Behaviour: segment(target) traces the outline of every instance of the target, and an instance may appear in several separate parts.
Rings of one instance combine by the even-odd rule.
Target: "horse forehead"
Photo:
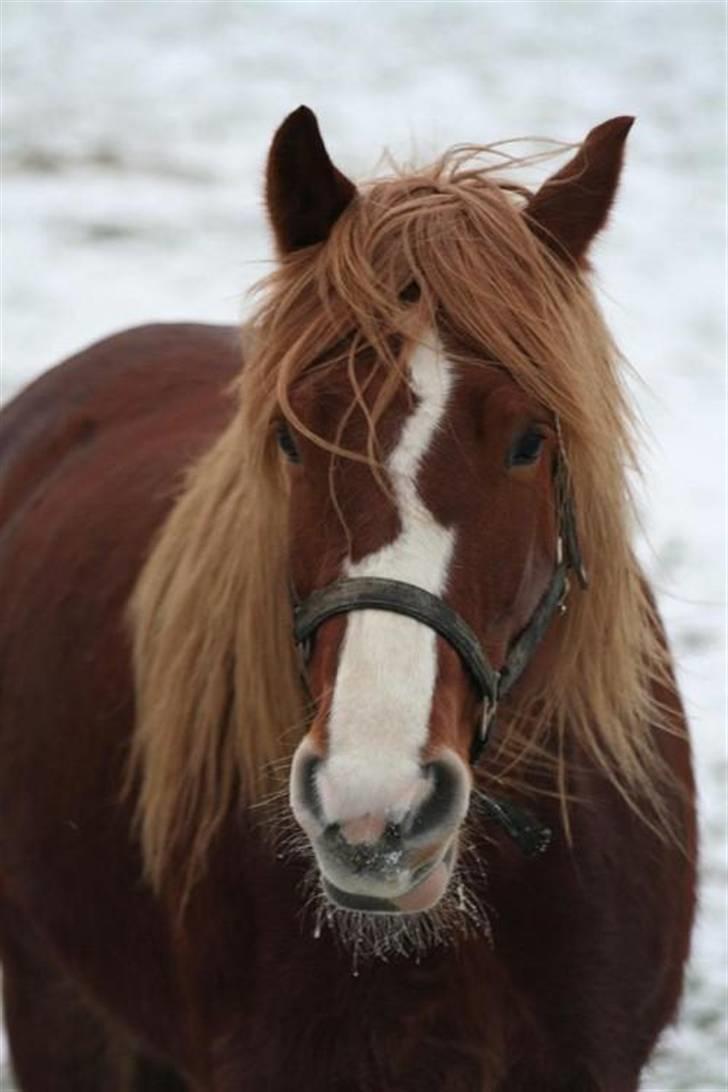
[[[402,350],[401,382],[387,394],[384,411],[377,411],[384,385],[390,381],[386,367],[377,367],[372,351],[363,351],[347,368],[304,374],[290,391],[291,404],[299,419],[322,440],[366,455],[374,417],[377,447],[392,471],[391,455],[397,452],[394,468],[403,463],[413,462],[412,445],[422,449],[422,435],[432,440],[439,431],[448,442],[430,443],[425,454],[446,456],[473,433],[467,426],[476,414],[487,415],[490,424],[520,407],[525,395],[504,367],[491,360],[488,351],[458,342],[450,332],[428,327]],[[327,449],[317,451],[315,442],[310,452],[316,464]],[[403,447],[400,442],[406,429],[409,442]],[[442,397],[445,384],[449,388],[445,405]],[[430,424],[436,416],[439,428],[430,429]]]
[[[532,406],[533,400],[517,382],[507,368],[498,362],[489,360],[485,354],[479,357],[472,354],[454,353],[445,345],[444,353],[454,366],[456,379],[448,409],[448,420],[456,423],[466,416],[486,421],[492,427],[502,420],[523,412]]]
[[[394,423],[390,422],[390,443],[385,450],[384,467],[388,484],[387,490],[378,483],[366,506],[373,514],[391,506],[396,514],[396,533],[393,540],[378,545],[393,547],[384,552],[391,563],[397,557],[396,569],[400,567],[404,560],[429,548],[433,537],[432,516],[423,499],[421,487],[425,462],[444,435],[450,401],[456,380],[455,368],[444,352],[441,342],[435,333],[427,332],[412,348],[407,361],[407,397],[391,407]],[[350,561],[360,560],[369,552],[355,549]]]
[[[408,379],[413,398],[395,447],[388,460],[390,471],[415,474],[437,435],[441,432],[448,413],[456,379],[456,370],[436,333],[428,333],[413,347],[408,364]]]
[[[332,464],[336,469],[338,523],[350,531],[350,559],[355,561],[392,540],[402,529],[402,512],[410,512],[414,504],[438,512],[443,492],[449,496],[448,511],[452,522],[454,496],[463,501],[465,478],[469,482],[477,468],[483,472],[480,448],[500,444],[499,434],[515,419],[523,416],[527,397],[504,368],[487,362],[487,355],[463,357],[437,329],[425,329],[403,352],[402,383],[392,393],[388,404],[376,421],[377,450],[382,454],[381,476],[363,462],[333,455],[313,442],[305,458],[313,472],[311,488],[329,496]],[[365,404],[352,405],[351,376],[343,373],[313,376],[296,393],[295,408],[323,439],[366,454],[372,415],[385,380],[384,368],[371,374],[364,366],[372,361],[359,361],[356,379]],[[470,503],[476,503],[481,491],[474,489],[457,508],[460,518],[468,520]]]

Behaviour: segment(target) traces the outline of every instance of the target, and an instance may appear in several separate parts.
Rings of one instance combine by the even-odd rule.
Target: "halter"
[[[343,578],[315,592],[294,608],[294,635],[305,665],[310,653],[312,640],[319,626],[330,617],[366,609],[384,610],[406,616],[428,626],[451,645],[468,671],[480,695],[483,711],[476,726],[470,748],[470,763],[476,765],[489,738],[500,700],[507,695],[525,670],[555,614],[565,612],[569,588],[569,570],[573,570],[582,589],[587,588],[587,577],[578,542],[574,506],[560,428],[557,421],[559,452],[554,476],[558,523],[556,565],[549,584],[527,624],[511,644],[501,669],[494,669],[472,627],[441,598],[417,586],[401,581],[375,577]],[[551,833],[535,824],[520,809],[504,801],[488,800],[488,806],[493,818],[500,822],[528,855],[546,848]]]

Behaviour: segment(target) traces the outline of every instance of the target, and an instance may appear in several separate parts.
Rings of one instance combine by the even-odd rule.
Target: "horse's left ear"
[[[307,106],[301,106],[287,117],[275,134],[268,158],[266,178],[266,201],[279,252],[283,254],[324,241],[338,218],[356,194],[356,187],[333,164],[324,145],[315,115]]]
[[[556,252],[578,265],[583,263],[592,240],[605,224],[616,193],[622,167],[625,141],[635,119],[625,116],[611,119],[591,130],[573,159],[543,184],[527,205],[524,211],[534,233]]]

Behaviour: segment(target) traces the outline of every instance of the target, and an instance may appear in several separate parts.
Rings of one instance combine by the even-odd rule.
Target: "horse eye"
[[[532,427],[525,432],[513,443],[508,455],[507,463],[509,467],[528,465],[535,463],[540,455],[544,440],[544,435]]]
[[[280,448],[290,462],[296,463],[300,463],[301,460],[299,451],[287,424],[284,422],[279,422],[277,428],[277,441]]]
[[[405,303],[413,303],[419,301],[421,294],[421,288],[415,281],[411,281],[400,293],[399,296],[400,300]]]

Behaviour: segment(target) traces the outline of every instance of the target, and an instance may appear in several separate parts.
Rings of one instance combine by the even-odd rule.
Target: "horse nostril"
[[[425,766],[425,771],[431,783],[431,791],[421,807],[410,816],[405,832],[407,836],[416,838],[427,834],[436,828],[449,825],[457,805],[459,794],[459,783],[457,774],[449,764],[436,761]]]
[[[325,822],[317,786],[317,772],[323,761],[317,756],[309,754],[300,764],[298,772],[299,790],[299,798],[301,803],[318,822],[325,826]]]

